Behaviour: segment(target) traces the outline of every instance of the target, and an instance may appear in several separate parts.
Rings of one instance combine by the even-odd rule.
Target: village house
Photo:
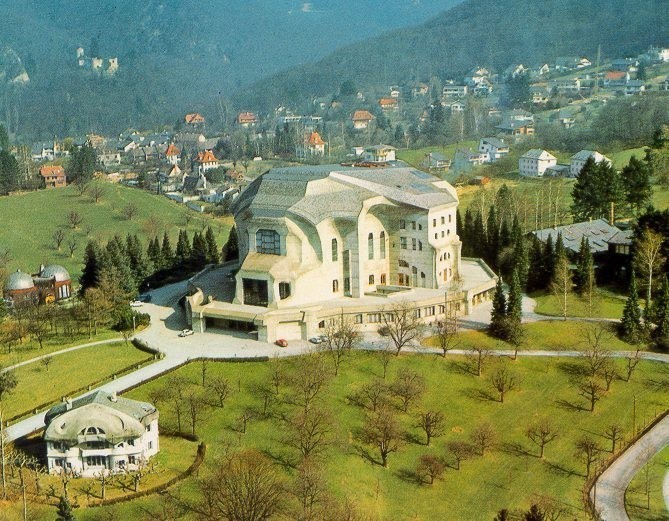
[[[422,165],[430,170],[436,170],[445,171],[449,169],[451,165],[451,160],[442,154],[438,152],[431,152],[426,155],[425,159],[422,163]]]
[[[459,101],[454,101],[454,102],[447,104],[446,107],[452,114],[461,113],[465,112],[466,106],[463,102]]]
[[[180,150],[176,146],[174,143],[170,143],[165,152],[165,157],[168,164],[176,166],[179,162],[181,154]]]
[[[185,114],[184,118],[185,124],[194,128],[201,127],[205,125],[205,119],[200,113],[196,113]]]
[[[631,80],[625,85],[624,92],[625,96],[641,95],[646,92],[646,86],[644,82],[640,80]]]
[[[97,160],[100,165],[106,168],[110,166],[117,166],[121,164],[121,153],[118,149],[114,148],[102,148],[97,150]]]
[[[568,96],[577,94],[581,91],[582,87],[580,78],[573,78],[569,79],[559,79],[549,80],[548,87],[551,93],[555,93],[564,95]]]
[[[582,150],[572,156],[570,160],[570,177],[578,177],[583,167],[588,159],[591,158],[597,163],[604,161],[610,165],[613,164],[611,160],[597,151]]]
[[[298,157],[305,158],[317,156],[325,156],[325,142],[317,131],[313,131],[305,138],[304,143],[300,146],[298,146],[296,152]]]
[[[443,97],[448,98],[452,98],[452,97],[456,98],[465,97],[468,93],[468,87],[469,86],[465,85],[445,84],[442,90]]]
[[[610,70],[615,71],[621,71],[629,73],[635,73],[638,69],[639,61],[634,58],[621,58],[612,60],[610,67]]]
[[[520,138],[524,136],[534,135],[535,131],[534,124],[529,122],[511,120],[511,121],[504,122],[494,127],[499,131],[499,133],[506,136],[510,136],[516,138]]]
[[[562,72],[567,72],[572,70],[586,68],[592,65],[591,61],[587,57],[568,56],[566,57],[560,57],[556,58],[555,65],[555,70]]]
[[[96,391],[73,401],[69,400],[50,409],[45,416],[44,442],[46,446],[47,470],[54,475],[64,471],[85,477],[93,477],[102,473],[115,473],[135,470],[149,461],[159,451],[158,410],[149,403],[132,400],[102,391]]]
[[[412,97],[415,97],[414,98],[428,95],[430,89],[429,85],[428,85],[424,83],[420,82],[416,84],[415,84],[412,89]]]
[[[375,119],[373,115],[368,111],[366,110],[356,110],[352,115],[352,121],[354,129],[359,130],[367,129],[370,123]]]
[[[557,165],[557,158],[545,150],[535,149],[531,149],[521,156],[519,160],[519,171],[520,175],[530,177],[542,177],[548,168]]]
[[[4,300],[12,307],[26,303],[52,303],[69,298],[72,294],[72,282],[68,271],[60,265],[51,264],[46,266],[41,265],[38,273],[31,275],[18,270],[8,276],[4,289]]]
[[[483,165],[485,163],[489,162],[489,157],[487,153],[482,153],[478,151],[473,151],[468,148],[466,149],[458,149],[454,156],[452,167],[455,171],[461,172],[470,170],[474,167]]]
[[[53,161],[58,158],[68,156],[69,152],[64,150],[59,142],[54,140],[54,141],[45,142],[34,144],[31,148],[31,159],[36,162]]]
[[[240,127],[244,128],[248,128],[253,127],[257,124],[258,118],[256,114],[252,112],[244,111],[246,112],[240,112],[237,116],[237,123]]]
[[[380,144],[366,147],[362,157],[363,161],[366,161],[374,163],[385,163],[397,160],[396,159],[396,148],[389,145]]]
[[[532,96],[532,103],[536,105],[543,105],[547,104],[550,100],[550,92],[548,88],[548,83],[542,84],[535,84],[530,86],[530,92]]]
[[[575,124],[576,120],[572,113],[568,110],[564,109],[560,109],[556,114],[555,118],[562,127],[566,129],[572,128]]]
[[[342,315],[359,325],[361,331],[375,331],[382,323],[381,312],[405,301],[422,321],[431,322],[445,312],[445,301],[454,313],[467,314],[477,305],[491,298],[497,278],[481,259],[462,259],[460,253],[461,243],[456,231],[457,192],[450,184],[423,172],[407,167],[367,168],[321,165],[274,169],[256,179],[234,202],[233,211],[239,238],[239,267],[235,269],[233,294],[226,300],[208,298],[202,288],[195,288],[185,300],[194,331],[216,328],[255,331],[260,341],[272,342],[278,339],[306,339],[322,331],[326,324]]]
[[[58,188],[66,186],[66,175],[62,166],[58,165],[45,165],[39,168],[39,173],[43,180],[46,188]]]
[[[196,157],[193,162],[197,169],[197,172],[202,174],[219,166],[219,162],[211,150],[206,150],[198,153]]]
[[[558,164],[560,163],[547,167],[544,173],[544,176],[555,177],[570,177],[570,165],[564,164]]]
[[[399,99],[401,95],[401,90],[399,86],[391,86],[389,89],[389,94],[391,98],[394,98]]]
[[[385,112],[394,112],[399,111],[399,104],[397,98],[389,97],[386,97],[379,99],[378,103],[381,109]]]
[[[493,137],[488,137],[480,139],[478,150],[480,153],[486,155],[490,163],[494,162],[508,155],[509,153],[509,147],[503,140]]]
[[[630,76],[629,72],[625,71],[613,71],[607,71],[604,77],[603,85],[608,88],[622,87],[630,80]]]

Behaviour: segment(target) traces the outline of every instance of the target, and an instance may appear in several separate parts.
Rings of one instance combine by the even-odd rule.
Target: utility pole
[[[598,46],[596,63],[595,76],[594,96],[594,99],[597,99],[599,88],[600,65],[601,55],[601,44]]]

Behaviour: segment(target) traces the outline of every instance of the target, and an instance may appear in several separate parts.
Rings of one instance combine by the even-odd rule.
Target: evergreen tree
[[[180,230],[176,247],[175,255],[175,259],[176,263],[180,265],[184,265],[186,261],[190,260],[191,254],[191,246],[189,238],[186,230]]]
[[[9,150],[10,143],[9,136],[7,132],[6,128],[4,125],[0,125],[0,150]]]
[[[543,289],[547,286],[547,281],[545,276],[546,270],[544,262],[544,249],[539,239],[533,234],[529,254],[529,264],[527,277],[526,290],[531,292]]]
[[[506,298],[504,293],[502,280],[500,276],[497,282],[492,304],[491,319],[489,329],[489,331],[493,337],[504,339],[506,335],[506,313],[507,307]]]
[[[605,161],[596,163],[591,156],[585,163],[572,190],[572,212],[577,222],[589,219],[609,218],[611,204],[617,205],[624,200],[619,172]]]
[[[643,337],[643,327],[641,321],[641,312],[638,300],[638,290],[634,271],[632,271],[630,279],[628,300],[626,302],[620,324],[620,330],[622,338],[628,342],[633,344],[637,344],[641,342]]]
[[[522,291],[517,270],[514,268],[511,278],[511,282],[509,286],[509,294],[507,303],[506,314],[510,321],[520,324],[522,317]]]
[[[19,187],[21,179],[21,173],[19,164],[16,158],[8,150],[2,150],[0,153],[0,192],[5,193],[15,190]]]
[[[60,496],[59,502],[57,506],[57,516],[56,521],[75,521],[72,507],[70,502],[67,496]]]
[[[554,248],[552,235],[549,235],[543,250],[543,265],[541,268],[541,279],[543,282],[542,289],[548,286],[553,278],[556,262],[556,257]]]
[[[68,183],[84,184],[92,179],[95,169],[97,159],[95,150],[90,145],[84,145],[83,147],[73,150],[68,164],[66,168]]]
[[[193,237],[191,257],[191,263],[193,268],[198,270],[202,268],[206,265],[206,255],[207,251],[206,242],[200,232],[196,232]]]
[[[206,231],[205,237],[206,247],[206,257],[207,263],[216,264],[220,263],[220,257],[216,240],[213,230],[209,225]]]
[[[154,239],[149,241],[149,244],[147,250],[147,255],[149,259],[153,264],[154,270],[159,271],[163,268],[163,262],[161,252],[160,244],[158,238],[154,236]]]
[[[525,239],[519,234],[514,234],[513,255],[513,261],[514,269],[517,273],[517,274],[521,288],[526,288],[528,283],[529,259]]]
[[[558,233],[554,249],[554,256],[556,259],[564,255],[567,256],[567,251],[566,251],[561,233]]]
[[[653,303],[653,316],[655,323],[655,328],[653,331],[653,338],[664,346],[666,346],[669,342],[669,279],[665,273],[662,279],[662,283],[659,291]]]
[[[643,209],[647,207],[651,199],[653,191],[651,181],[651,170],[647,162],[638,159],[633,155],[630,159],[628,165],[624,167],[621,173],[621,179],[625,195],[625,199],[631,210],[634,214],[638,215]]]
[[[473,257],[474,255],[472,244],[474,239],[475,234],[474,223],[474,218],[472,213],[470,209],[468,208],[465,213],[463,228],[463,235],[465,239],[461,238],[462,242],[462,255],[465,257]]]
[[[512,235],[507,220],[503,220],[500,228],[499,239],[499,249],[500,251],[508,247],[512,244]]]
[[[84,266],[80,277],[81,291],[82,296],[86,289],[96,287],[99,281],[99,272],[100,268],[99,249],[97,243],[94,241],[89,241],[84,252]]]
[[[546,517],[539,507],[535,503],[530,507],[529,511],[524,514],[524,521],[545,521]]]
[[[164,268],[168,269],[173,267],[174,261],[174,253],[172,249],[170,240],[167,231],[165,231],[162,242],[161,251],[161,255]]]
[[[574,276],[574,280],[576,292],[581,296],[585,290],[590,278],[590,274],[593,267],[593,258],[590,251],[589,240],[584,236],[582,239],[579,251],[577,256],[576,269]]]
[[[486,229],[486,239],[487,253],[484,257],[492,267],[497,268],[499,251],[500,251],[500,244],[499,225],[496,216],[495,206],[492,205],[488,214]]]
[[[456,210],[456,233],[460,238],[461,242],[464,242],[463,238],[465,232],[463,228],[462,216],[461,215],[460,210],[458,207]]]
[[[151,271],[150,263],[145,256],[141,243],[137,235],[132,235],[128,234],[126,241],[126,248],[129,265],[133,273],[138,288],[149,275]]]
[[[225,262],[238,259],[239,255],[238,244],[238,238],[235,225],[233,225],[229,233],[228,239],[223,249],[223,261]]]
[[[483,258],[487,257],[487,240],[481,212],[479,210],[475,217],[471,243],[471,256]]]

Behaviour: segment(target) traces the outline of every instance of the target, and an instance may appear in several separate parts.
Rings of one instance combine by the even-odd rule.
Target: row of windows
[[[409,225],[412,230],[422,230],[422,224],[418,223],[415,221],[409,221]],[[399,228],[403,230],[408,228],[407,227],[407,221],[403,219],[399,221]]]
[[[440,220],[441,224],[442,225],[446,224],[446,221],[445,216],[441,216]],[[435,218],[433,218],[433,227],[436,227],[437,225],[437,219]],[[452,221],[452,214],[449,214],[448,217],[448,223],[451,223]]]
[[[443,315],[445,312],[445,306],[441,304],[437,306],[432,305],[427,307],[414,309],[413,314],[416,318],[429,317],[435,316],[438,314]],[[366,313],[366,323],[381,323],[384,319],[382,312]],[[321,330],[332,323],[337,319],[327,319],[319,322],[318,326]],[[354,324],[363,324],[363,314],[354,314]],[[385,319],[389,322],[393,322],[395,317],[392,313],[387,313]],[[460,304],[459,302],[454,305],[455,311],[460,311]]]
[[[412,251],[413,250],[423,251],[423,246],[422,241],[418,240],[415,238],[411,238]],[[400,248],[403,249],[408,249],[408,238],[406,237],[400,237]]]
[[[443,229],[441,232],[441,238],[443,238],[446,236],[450,236],[451,230],[447,228],[446,233]],[[435,240],[439,238],[439,234],[435,232],[434,236]]]

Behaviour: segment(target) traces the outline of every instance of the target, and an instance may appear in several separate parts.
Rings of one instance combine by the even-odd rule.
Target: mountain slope
[[[652,44],[669,45],[669,13],[664,2],[656,0],[545,0],[469,0],[416,27],[397,30],[363,42],[354,44],[335,52],[318,62],[283,72],[260,82],[237,96],[238,104],[268,110],[279,103],[294,104],[308,97],[334,92],[344,79],[353,79],[359,87],[394,84],[413,77],[423,79],[435,74],[443,78],[457,78],[476,65],[487,66],[499,70],[514,62],[523,62],[531,65],[563,55],[586,55],[594,58],[599,44],[604,56],[611,57],[637,53]]]
[[[213,97],[224,96],[276,71],[325,56],[336,48],[378,34],[387,29],[421,22],[461,0],[387,0],[380,10],[378,0],[313,0],[309,3],[290,0],[122,0],[80,0],[76,2],[45,0],[13,0],[3,7],[3,15],[0,19],[0,49],[9,48],[20,57],[30,78],[30,83],[20,89],[10,88],[4,119],[20,134],[48,136],[70,134],[92,130],[110,132],[130,126],[151,126],[161,123],[173,123],[185,110],[202,110],[205,102]],[[119,57],[119,72],[110,81],[83,74],[75,66],[75,48],[83,46],[87,56]]]

